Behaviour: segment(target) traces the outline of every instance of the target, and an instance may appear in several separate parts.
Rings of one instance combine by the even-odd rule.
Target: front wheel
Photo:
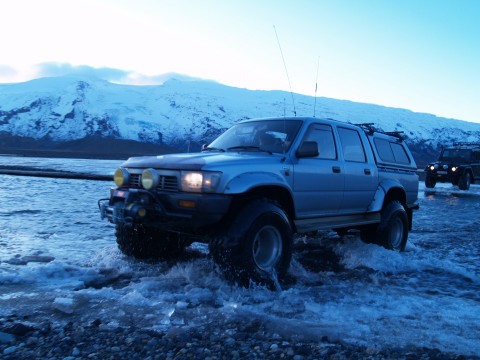
[[[188,243],[175,234],[168,233],[157,230],[153,228],[142,225],[133,225],[117,224],[115,233],[117,244],[122,253],[128,256],[132,256],[138,259],[160,259],[165,260],[178,257],[183,251]]]
[[[462,190],[469,190],[471,182],[471,176],[470,172],[466,171],[460,178],[458,184],[459,189]]]
[[[434,177],[427,175],[425,179],[425,187],[428,188],[434,188],[436,184],[436,181]]]
[[[274,285],[285,277],[291,260],[293,239],[292,230],[289,219],[281,207],[271,200],[262,199],[252,201],[246,205],[236,214],[225,232],[217,240],[210,243],[210,250],[216,262],[220,265],[226,276],[246,286],[251,282],[269,285]]]
[[[384,247],[387,249],[398,251],[403,251],[405,250],[408,234],[409,223],[407,214],[404,207],[397,201],[392,201],[385,205],[382,211],[380,224],[377,226],[369,226],[361,231],[361,239],[367,243],[375,243]]]

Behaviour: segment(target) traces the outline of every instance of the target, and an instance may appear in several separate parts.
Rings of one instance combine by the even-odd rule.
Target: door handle
[[[364,173],[367,175],[371,175],[371,170],[367,168],[365,170],[364,168]]]
[[[333,166],[332,169],[333,172],[335,173],[339,173],[341,172],[341,168],[337,166]]]

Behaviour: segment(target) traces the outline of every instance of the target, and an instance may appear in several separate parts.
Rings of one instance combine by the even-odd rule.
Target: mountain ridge
[[[75,151],[103,155],[114,154],[116,149],[107,149],[105,144],[116,147],[122,155],[177,151],[185,152],[198,150],[203,143],[207,143],[238,120],[249,118],[284,116],[310,116],[323,117],[355,123],[372,123],[386,131],[403,131],[418,163],[426,162],[426,157],[436,156],[441,146],[456,141],[480,142],[480,124],[401,109],[322,97],[315,97],[274,90],[249,90],[227,86],[208,80],[180,80],[172,78],[159,85],[128,85],[111,83],[105,80],[83,76],[64,76],[51,78],[42,78],[14,84],[0,84],[0,152],[22,150],[21,144],[27,145],[23,150]]]

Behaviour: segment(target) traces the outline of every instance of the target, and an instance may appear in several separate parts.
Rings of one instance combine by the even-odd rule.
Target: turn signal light
[[[196,207],[196,203],[194,201],[184,200],[179,200],[179,206],[186,208],[188,208],[192,209]]]

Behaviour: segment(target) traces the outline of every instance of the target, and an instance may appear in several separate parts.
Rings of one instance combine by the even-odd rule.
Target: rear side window
[[[397,143],[390,143],[391,146],[397,163],[405,164],[409,164],[410,162],[408,155],[407,155],[403,146]]]
[[[342,148],[345,161],[362,162],[366,162],[366,157],[360,136],[357,130],[350,129],[338,127],[338,131]]]
[[[376,138],[375,137],[374,141],[377,152],[381,160],[387,162],[393,162],[401,164],[410,164],[410,160],[402,145],[397,143],[388,141],[389,140]]]
[[[376,138],[374,141],[377,151],[381,160],[388,162],[395,162],[395,160],[393,152],[391,147],[390,146],[390,142],[386,140]]]

